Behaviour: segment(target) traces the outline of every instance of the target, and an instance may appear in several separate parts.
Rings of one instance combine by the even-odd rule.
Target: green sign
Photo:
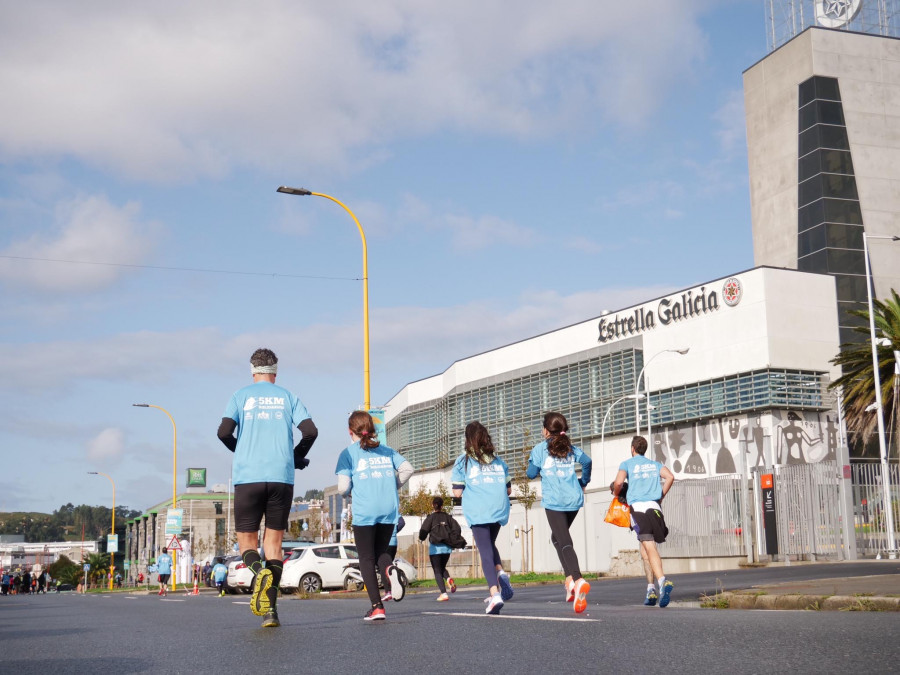
[[[124,568],[126,571],[130,569],[130,561],[126,560],[124,562]]]
[[[206,487],[206,468],[187,468],[187,487]]]

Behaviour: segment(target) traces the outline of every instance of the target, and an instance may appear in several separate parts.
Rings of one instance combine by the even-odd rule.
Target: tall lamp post
[[[873,305],[874,281],[871,272],[868,247],[867,243],[868,239],[881,239],[893,241],[900,241],[900,237],[888,235],[869,235],[863,232],[864,256],[867,289],[867,297],[875,395],[878,434],[881,459],[882,474],[883,508],[887,533],[887,546],[889,558],[894,559],[897,553],[894,531],[894,523],[890,489],[890,478],[885,433],[878,353],[878,346],[876,338]]]
[[[601,439],[602,471],[605,471],[605,425],[610,413],[617,404],[625,400],[634,400],[636,403],[645,397],[645,393],[636,393],[622,396],[609,405],[603,419],[601,427]]]
[[[113,491],[112,508],[112,513],[111,534],[115,537],[115,494],[116,492],[115,483],[111,477],[105,473],[96,471],[92,471],[87,473],[93,475],[101,475],[107,478],[111,482]],[[110,552],[110,564],[109,589],[113,590],[113,580],[115,564],[114,562],[115,552]]]
[[[657,357],[665,353],[675,353],[680,355],[684,355],[688,353],[691,348],[681,348],[665,349],[658,352],[645,362],[635,381],[635,395],[638,394],[641,381],[646,367]],[[640,435],[640,412],[639,407],[636,402],[635,407],[635,418],[636,434]],[[648,403],[648,430],[649,428],[649,392],[647,392],[645,387],[645,391]]]
[[[370,369],[369,346],[369,317],[368,294],[367,247],[365,233],[359,221],[352,211],[344,203],[333,197],[323,193],[313,192],[304,188],[295,188],[284,186],[279,186],[276,191],[285,194],[300,196],[315,196],[327,199],[341,206],[350,216],[356,224],[361,238],[362,246],[363,284],[363,357],[364,379],[364,405],[367,412],[370,408]]]
[[[173,487],[172,508],[175,509],[177,505],[177,430],[175,422],[172,416],[168,411],[161,407],[156,405],[143,403],[145,404],[133,404],[133,407],[153,408],[158,409],[165,413],[170,420],[173,428]],[[173,569],[177,569],[177,552],[173,551]],[[177,590],[177,571],[174,577],[173,590]]]

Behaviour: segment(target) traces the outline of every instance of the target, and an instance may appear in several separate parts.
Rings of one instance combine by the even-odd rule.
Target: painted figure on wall
[[[822,438],[813,439],[801,425],[802,419],[799,414],[790,410],[787,414],[788,424],[777,426],[776,435],[776,463],[781,464],[793,465],[807,463],[807,455],[804,449],[804,443],[809,446],[819,443]]]

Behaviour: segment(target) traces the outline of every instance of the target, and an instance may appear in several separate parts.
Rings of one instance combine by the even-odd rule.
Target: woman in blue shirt
[[[380,568],[387,571],[391,595],[394,601],[402,600],[404,591],[389,551],[391,537],[399,517],[399,503],[397,489],[405,483],[413,473],[412,465],[393,449],[380,444],[370,415],[362,410],[350,414],[348,425],[350,438],[354,443],[340,453],[335,471],[338,478],[338,490],[343,495],[352,494],[354,538],[358,549],[360,569],[372,607],[363,618],[368,621],[385,619],[384,609],[378,589],[378,580],[375,566],[377,561]]]
[[[480,553],[483,571],[489,588],[490,596],[486,610],[486,614],[498,614],[504,603],[513,597],[513,590],[507,573],[503,571],[499,552],[495,544],[501,526],[508,522],[510,507],[509,497],[511,486],[507,464],[495,455],[495,450],[487,430],[479,421],[473,421],[465,428],[465,452],[455,460],[451,478],[454,497],[462,498],[463,513],[472,531],[474,541]]]
[[[582,613],[587,607],[587,596],[591,586],[582,576],[569,529],[584,502],[584,489],[590,481],[592,461],[590,457],[579,448],[573,445],[567,435],[568,425],[565,416],[556,412],[550,412],[544,415],[542,433],[544,440],[532,449],[526,474],[531,480],[541,474],[542,501],[551,530],[551,541],[555,548],[566,577],[565,584],[567,602],[572,602],[576,613]],[[575,462],[582,466],[582,477],[578,478],[575,471]]]

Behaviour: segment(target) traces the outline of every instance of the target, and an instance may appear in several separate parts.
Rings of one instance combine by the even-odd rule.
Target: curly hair
[[[278,365],[278,358],[272,350],[265,348],[258,349],[251,355],[250,360],[251,365],[255,367],[270,366]]]
[[[569,428],[566,419],[562,414],[555,412],[547,412],[543,419],[543,427],[550,434],[547,440],[547,447],[549,455],[559,458],[565,458],[572,450],[572,444],[567,434]]]

